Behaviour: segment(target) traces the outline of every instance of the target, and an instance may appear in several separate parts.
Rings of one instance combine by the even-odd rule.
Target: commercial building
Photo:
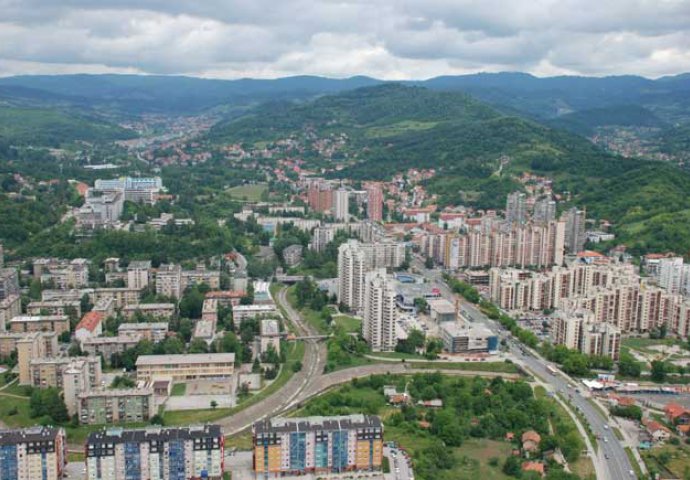
[[[0,430],[0,475],[3,480],[61,480],[67,463],[65,429],[39,426],[16,430]]]
[[[374,352],[381,351],[393,351],[397,343],[396,326],[397,311],[396,306],[396,292],[392,280],[386,274],[385,268],[367,273],[365,278],[364,309],[362,332],[364,338]]]
[[[126,319],[131,319],[137,314],[138,314],[159,319],[168,319],[172,318],[175,312],[175,304],[171,303],[151,303],[149,304],[142,303],[138,304],[126,305],[121,311]]]
[[[365,471],[378,470],[382,467],[383,447],[383,425],[379,417],[358,414],[346,416],[294,418],[272,418],[255,423],[253,427],[253,458],[254,472],[258,475],[296,475],[313,472],[317,474],[337,473],[351,471]]]
[[[163,190],[163,185],[160,177],[151,177],[147,178],[141,177],[122,177],[117,179],[97,179],[94,184],[94,188],[100,191],[118,193],[122,194],[125,201],[129,201],[137,203],[154,204],[158,198],[158,194]]]
[[[119,423],[144,423],[149,421],[156,413],[154,397],[154,392],[152,388],[114,389],[98,389],[78,394],[78,417],[81,424],[93,424],[97,425]]]
[[[154,342],[159,342],[165,339],[168,333],[169,324],[166,322],[147,322],[143,323],[124,323],[119,325],[118,330],[118,337],[138,336],[142,339],[148,340]]]
[[[106,228],[112,228],[119,219],[122,213],[124,205],[124,193],[117,191],[107,191],[89,188],[86,193],[84,205],[76,212],[77,223],[80,228],[86,230],[94,230]]]
[[[486,327],[475,325],[461,325],[456,322],[444,322],[440,327],[444,348],[450,353],[456,354],[465,353],[477,353],[497,351],[499,344],[498,337]]]
[[[437,323],[450,322],[455,322],[456,318],[456,307],[449,301],[442,298],[436,298],[432,299],[428,299],[427,303],[429,307],[431,320]]]
[[[263,319],[260,323],[260,353],[264,353],[268,351],[269,347],[272,346],[276,353],[280,354],[280,333],[278,320],[274,319]]]
[[[11,319],[9,323],[9,331],[16,333],[23,333],[41,331],[49,331],[57,333],[58,335],[64,332],[69,332],[70,328],[69,319],[66,315],[38,315],[34,316],[28,315],[20,315]]]
[[[86,460],[87,480],[124,480],[137,479],[160,480],[184,480],[206,478],[213,480],[219,480],[223,477],[224,454],[224,437],[221,427],[216,424],[195,427],[177,428],[150,427],[145,429],[127,430],[120,428],[113,428],[90,434],[86,443]]]
[[[145,355],[139,356],[136,363],[137,371],[137,380],[148,382],[160,377],[172,378],[173,381],[180,381],[204,378],[222,378],[231,376],[234,372],[235,353],[214,353],[212,354],[189,354],[167,355]]]

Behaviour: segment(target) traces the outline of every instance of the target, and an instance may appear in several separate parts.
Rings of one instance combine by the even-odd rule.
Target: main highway
[[[588,423],[593,434],[599,439],[598,448],[592,459],[596,469],[598,479],[611,480],[618,480],[636,478],[633,468],[624,448],[608,425],[609,421],[598,409],[593,406],[581,392],[584,387],[558,369],[557,365],[551,365],[558,370],[556,375],[551,374],[546,368],[550,363],[533,351],[521,345],[515,340],[509,340],[508,345],[511,353],[515,359],[523,368],[549,386],[553,392],[568,400],[582,415]],[[442,271],[435,269],[426,269],[421,259],[414,257],[412,264],[419,272],[438,287],[446,297],[451,298],[456,297],[444,281]],[[463,313],[472,322],[482,323],[496,333],[500,335],[502,328],[498,323],[490,319],[485,315],[473,304],[460,297]]]

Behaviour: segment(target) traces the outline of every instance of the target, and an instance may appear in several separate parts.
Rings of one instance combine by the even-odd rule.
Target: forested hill
[[[502,158],[509,157],[508,170],[513,171],[532,170],[552,173],[561,177],[590,175],[599,176],[605,171],[632,168],[638,161],[619,159],[606,154],[583,138],[521,118],[508,116],[462,93],[433,91],[423,88],[398,85],[384,85],[359,89],[299,104],[277,103],[266,104],[238,119],[217,125],[210,133],[210,138],[220,141],[245,142],[270,141],[310,131],[322,136],[332,133],[347,133],[351,143],[351,155],[359,160],[342,171],[342,175],[355,178],[384,178],[392,171],[411,167],[434,168],[449,174],[481,178],[489,176],[498,169]]]
[[[515,174],[528,171],[554,178],[557,189],[575,192],[574,202],[587,208],[591,214],[614,222],[621,240],[635,252],[667,249],[685,253],[690,250],[690,221],[678,223],[672,219],[690,217],[690,176],[671,165],[613,156],[602,151],[582,137],[520,118],[505,115],[478,101],[460,93],[431,91],[420,87],[385,85],[360,89],[299,104],[267,104],[239,119],[218,125],[210,134],[214,140],[243,142],[270,141],[290,135],[348,133],[350,166],[334,174],[343,177],[361,179],[384,179],[406,168],[435,168],[439,174],[428,184],[430,189],[440,194],[443,203],[470,204],[480,207],[502,207],[507,193],[519,187],[513,179]]]
[[[65,112],[55,109],[4,107],[0,105],[0,145],[26,145],[52,147],[59,147],[64,144],[79,140],[90,142],[110,141],[114,140],[132,138],[136,136],[134,132],[96,118]]]

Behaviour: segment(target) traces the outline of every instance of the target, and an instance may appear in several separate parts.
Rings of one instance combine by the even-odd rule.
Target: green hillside
[[[690,176],[670,165],[614,156],[604,152],[580,136],[520,118],[507,116],[463,94],[433,91],[396,85],[386,85],[361,89],[296,105],[284,103],[261,106],[247,116],[217,126],[211,133],[212,138],[225,141],[270,141],[290,135],[348,133],[350,159],[345,169],[332,174],[355,179],[387,179],[394,172],[410,168],[435,168],[439,174],[427,184],[431,190],[441,195],[441,203],[474,205],[483,208],[504,206],[506,194],[519,187],[514,180],[514,175],[529,171],[555,178],[556,190],[568,190],[575,193],[575,203],[586,207],[591,214],[615,222],[620,239],[638,252],[669,249],[681,252],[690,252],[690,222],[671,221],[677,217],[690,218]],[[655,121],[637,108],[625,109],[639,113],[636,122]],[[621,109],[600,113],[608,121],[621,115]]]
[[[23,145],[55,147],[78,140],[96,142],[133,138],[135,133],[97,119],[66,113],[53,109],[25,108],[2,108],[0,110],[0,143],[15,145]]]
[[[579,111],[567,114],[560,117],[549,122],[551,126],[568,130],[583,135],[591,135],[595,132],[597,127],[614,126],[653,127],[661,128],[668,125],[660,119],[651,111],[639,105],[620,105]]]

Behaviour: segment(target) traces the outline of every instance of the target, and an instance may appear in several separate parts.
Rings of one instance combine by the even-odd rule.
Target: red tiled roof
[[[532,441],[536,443],[540,443],[541,439],[540,435],[535,431],[527,431],[523,433],[521,438],[523,443],[527,441]]]
[[[527,461],[529,462],[524,462],[522,465],[522,470],[525,471],[531,471],[536,472],[543,475],[544,473],[544,464],[539,462],[531,462]]]
[[[75,330],[86,329],[93,332],[102,321],[105,316],[102,312],[92,311],[85,314],[77,325]]]

